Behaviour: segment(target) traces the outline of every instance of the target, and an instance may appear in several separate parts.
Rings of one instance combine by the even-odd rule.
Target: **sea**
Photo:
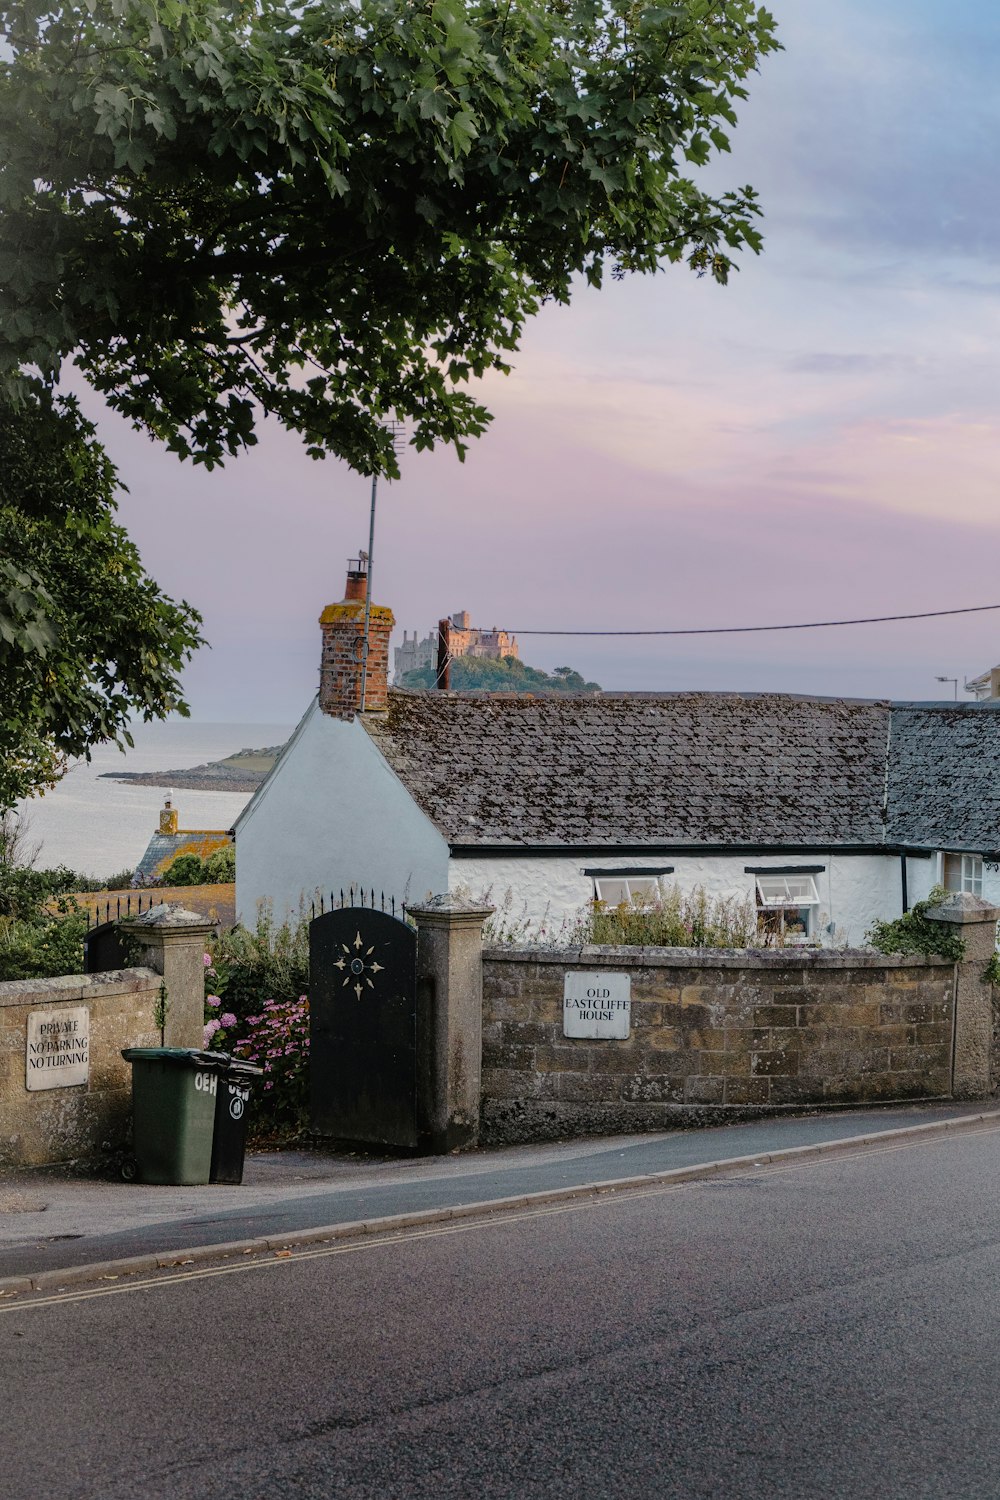
[[[167,788],[101,779],[105,771],[161,772],[189,769],[248,748],[256,749],[285,743],[293,730],[291,725],[208,723],[177,719],[158,724],[132,726],[135,748],[122,753],[111,745],[94,749],[91,761],[77,760],[54,789],[21,804],[18,810],[29,847],[39,849],[34,863],[41,868],[64,865],[84,875],[102,878],[137,865],[156,827]],[[229,829],[250,798],[248,793],[177,789],[173,795],[181,829]]]

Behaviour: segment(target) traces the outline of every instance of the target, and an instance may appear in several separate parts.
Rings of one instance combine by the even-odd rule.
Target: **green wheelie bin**
[[[121,1056],[132,1065],[134,1161],[126,1163],[122,1174],[148,1184],[181,1185],[207,1184],[210,1179],[216,1106],[220,1080],[230,1060],[227,1054],[196,1049],[135,1047],[123,1049]]]

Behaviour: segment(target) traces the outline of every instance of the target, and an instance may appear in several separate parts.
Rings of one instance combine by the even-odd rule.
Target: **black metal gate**
[[[416,935],[404,922],[382,911],[351,906],[326,912],[310,922],[310,1085],[312,1129],[339,1140],[406,1148],[417,1147],[416,1090]]]
[[[89,974],[122,969],[130,966],[129,948],[122,936],[115,921],[108,921],[89,929],[84,938],[84,973]]]

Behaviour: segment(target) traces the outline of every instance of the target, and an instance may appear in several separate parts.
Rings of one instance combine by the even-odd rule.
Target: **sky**
[[[467,608],[475,624],[510,629],[640,630],[780,623],[1000,604],[1000,382],[1000,201],[994,187],[999,118],[1000,8],[991,0],[825,0],[821,6],[782,0],[772,8],[785,50],[766,60],[741,111],[731,153],[711,167],[716,185],[754,184],[763,199],[765,246],[724,289],[681,268],[579,292],[569,307],[547,307],[529,328],[511,374],[484,382],[495,422],[461,464],[450,450],[404,456],[400,481],[380,484],[372,592],[404,628],[426,634],[441,616]],[[181,463],[86,398],[128,488],[120,515],[160,585],[201,609],[211,649],[200,652],[184,678],[195,719],[294,723],[317,688],[320,609],[343,596],[346,560],[367,544],[370,483],[341,464],[308,460],[298,440],[268,425],[256,449],[210,474]],[[759,635],[643,640],[521,637],[522,656],[535,666],[571,665],[609,689],[769,691],[921,699],[951,697],[964,681],[1000,661],[1000,612],[877,626]]]

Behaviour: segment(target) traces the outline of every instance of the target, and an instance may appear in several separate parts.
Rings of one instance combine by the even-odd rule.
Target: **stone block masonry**
[[[482,1140],[495,1142],[553,1138],[570,1133],[656,1129],[676,1123],[791,1106],[948,1097],[951,1093],[957,965],[943,959],[888,957],[870,952],[679,950],[589,947],[563,950],[488,950],[484,955],[483,1006]],[[631,1034],[624,1040],[575,1040],[563,1036],[564,976],[572,970],[627,973],[631,981]]]
[[[0,1169],[93,1159],[126,1147],[131,1115],[131,1068],[120,1056],[122,1047],[161,1044],[153,1017],[162,982],[160,974],[144,967],[85,976],[80,975],[0,983]],[[26,1086],[26,1058],[32,1013],[76,1015],[82,1006],[87,1010],[89,1051],[86,1083],[29,1091]]]
[[[130,922],[121,924],[144,950],[149,967],[0,983],[0,1168],[36,1166],[75,1160],[95,1160],[126,1148],[131,1122],[131,1068],[121,1056],[122,1048],[159,1045],[193,1047],[201,1046],[204,1002],[204,942],[213,924],[199,914],[161,904]]]

